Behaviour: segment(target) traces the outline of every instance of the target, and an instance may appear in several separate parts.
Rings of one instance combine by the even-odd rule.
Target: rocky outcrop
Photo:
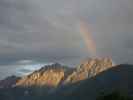
[[[123,64],[119,65],[115,65],[115,66],[104,71],[98,74],[94,77],[92,77],[82,81],[69,85],[64,86],[61,88],[57,89],[55,97],[59,100],[92,100],[101,100],[96,98],[99,96],[107,95],[109,94],[113,92],[111,91],[114,91],[122,93],[122,97],[124,94],[128,95],[126,94],[133,96],[133,65]],[[117,100],[118,98],[115,99],[116,96],[115,95],[113,99],[110,100]],[[107,98],[106,100],[108,100]],[[121,98],[120,100],[122,100]],[[63,97],[60,97],[61,96]]]
[[[21,87],[17,87],[9,89],[0,89],[0,96],[1,100],[56,100],[54,99],[59,100],[97,100],[97,97],[112,93],[112,91],[121,91],[119,92],[123,94],[121,95],[126,94],[133,96],[133,65],[123,64],[121,65],[115,66],[99,73],[95,76],[82,81],[76,82],[78,83],[64,85],[57,88],[54,88],[54,91],[50,89],[50,91],[45,88],[28,87],[30,88],[25,87],[19,88]],[[116,95],[114,98],[117,97]],[[116,98],[117,99],[112,99],[114,100],[118,99]]]
[[[113,65],[113,63],[111,59],[109,58],[95,58],[93,59],[88,59],[82,62],[80,66],[78,67],[77,68],[71,75],[69,75],[67,79],[66,79],[64,83],[66,84],[67,83],[72,83],[87,79],[88,78],[90,78],[100,73],[101,72],[106,70],[112,67]]]
[[[39,70],[38,70],[27,76],[22,78],[21,79],[17,81],[16,86],[27,86],[25,87],[32,86],[43,86],[56,87],[60,84],[64,85],[69,83],[69,84],[73,83],[90,78],[109,68],[111,68],[113,64],[111,59],[109,58],[94,58],[92,59],[88,59],[84,61],[76,68],[69,68],[61,65],[57,63],[43,67]]]
[[[84,61],[80,64],[80,66],[75,69],[64,67],[63,66],[59,64],[55,64],[47,66],[44,67],[39,70],[36,71],[29,75],[18,80],[16,84],[19,87],[11,88],[0,88],[0,98],[3,100],[46,100],[56,100],[54,99],[61,100],[97,100],[97,96],[105,94],[112,93],[112,91],[120,91],[120,93],[125,93],[129,95],[133,96],[133,65],[124,64],[118,65],[113,65],[112,60],[109,58],[98,58],[94,59],[88,59]],[[54,87],[53,86],[57,88],[51,88],[35,87],[38,86],[44,86],[47,85]],[[29,87],[29,86],[33,86],[34,87]],[[69,84],[72,83],[74,84]]]
[[[57,63],[43,67],[39,70],[34,72],[31,74],[27,76],[22,78],[23,79],[18,80],[18,83],[17,81],[16,86],[23,86],[27,87],[32,86],[42,86],[55,87],[59,85],[66,76],[66,75],[68,68]]]

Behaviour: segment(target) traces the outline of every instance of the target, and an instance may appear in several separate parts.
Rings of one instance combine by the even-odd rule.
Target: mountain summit
[[[88,78],[89,78],[93,77],[101,72],[106,70],[114,66],[113,65],[112,59],[108,58],[91,58],[93,59],[88,59],[83,61],[80,65],[81,66],[78,66],[76,70],[70,75],[68,77],[65,81],[65,83],[72,83],[87,79]]]
[[[29,75],[21,78],[21,79],[17,81],[16,86],[22,86],[26,87],[33,86],[42,86],[55,87],[61,83],[61,82],[64,78],[66,74],[69,69],[70,68],[68,68],[57,63],[54,64],[45,66]]]
[[[84,61],[80,64],[81,65],[75,68],[76,69],[67,67],[61,65],[57,63],[50,65],[42,67],[41,69],[36,71],[29,75],[21,78],[21,79],[17,81],[16,86],[23,86],[27,87],[32,86],[45,86],[56,87],[61,84],[61,85],[70,83],[69,84],[83,80],[87,79],[88,78],[92,77],[107,69],[112,67],[113,64],[111,59],[109,58],[96,58],[92,59],[88,59]]]
[[[20,78],[16,81],[16,77],[7,78],[6,80],[0,81],[6,83],[11,82],[12,86],[11,87],[8,83],[4,89],[4,87],[0,88],[0,99],[5,100],[46,100],[55,100],[55,98],[58,100],[97,100],[97,96],[110,93],[113,91],[118,91],[126,93],[131,96],[132,96],[133,90],[133,65],[124,64],[118,65],[113,66],[113,61],[109,58],[95,58],[91,59],[87,59],[82,62],[78,67],[74,68],[67,67],[59,64],[57,63],[50,65],[45,66],[27,76]],[[15,82],[10,80],[15,79]]]

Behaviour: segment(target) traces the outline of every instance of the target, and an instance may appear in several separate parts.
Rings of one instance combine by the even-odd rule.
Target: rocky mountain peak
[[[62,80],[63,80],[65,76],[65,72],[67,67],[60,65],[62,64],[55,63],[51,65],[47,65],[36,71],[31,74],[20,79],[16,84],[16,86],[23,86],[27,87],[32,86],[45,86],[54,87],[60,84]]]
[[[111,58],[96,58],[92,59],[93,58],[86,60],[82,62],[80,66],[79,66],[77,70],[80,71],[87,71],[89,75],[89,77],[95,76],[97,74],[103,71],[104,71],[109,68],[113,66],[113,63]]]
[[[101,72],[106,70],[112,67],[113,65],[112,59],[108,58],[89,58],[91,59],[87,59],[83,61],[80,65],[81,66],[78,66],[76,70],[70,75],[69,76],[66,80],[65,83],[72,83],[80,81],[94,76],[100,73]]]
[[[83,61],[78,67],[74,68],[70,68],[62,65],[58,63],[56,63],[49,65],[45,66],[29,75],[24,77],[17,81],[16,86],[45,86],[56,87],[60,84],[64,84],[77,82],[94,76],[100,73],[101,72],[106,70],[112,67],[113,65],[113,63],[111,59],[109,58],[91,58]]]

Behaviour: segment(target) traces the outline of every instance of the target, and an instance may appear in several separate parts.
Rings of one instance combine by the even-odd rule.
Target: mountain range
[[[39,100],[46,99],[51,100],[55,99],[60,100],[69,100],[67,99],[74,100],[96,100],[96,97],[102,93],[108,93],[115,90],[127,92],[131,96],[133,92],[133,80],[132,82],[133,76],[133,66],[128,64],[114,65],[113,64],[112,60],[109,58],[91,58],[85,60],[78,66],[74,68],[68,67],[57,63],[50,65],[45,66],[38,70],[37,70],[30,74],[26,76],[20,77],[12,76],[0,81],[0,99],[3,100]]]

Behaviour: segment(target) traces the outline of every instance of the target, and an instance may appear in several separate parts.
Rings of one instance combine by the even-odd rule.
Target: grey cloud
[[[0,66],[4,66],[8,65],[6,68],[12,67],[13,68],[17,68],[9,65],[22,60],[26,59],[43,62],[44,61],[48,62],[57,61],[62,62],[66,64],[76,65],[82,59],[91,56],[87,50],[83,41],[82,37],[79,32],[78,25],[81,20],[82,19],[92,26],[92,34],[97,46],[97,51],[100,56],[110,56],[114,59],[115,63],[132,63],[133,55],[133,44],[132,46],[133,38],[132,40],[133,34],[133,19],[132,21],[133,15],[133,1],[131,0],[72,0],[29,0],[1,0],[0,3]]]

